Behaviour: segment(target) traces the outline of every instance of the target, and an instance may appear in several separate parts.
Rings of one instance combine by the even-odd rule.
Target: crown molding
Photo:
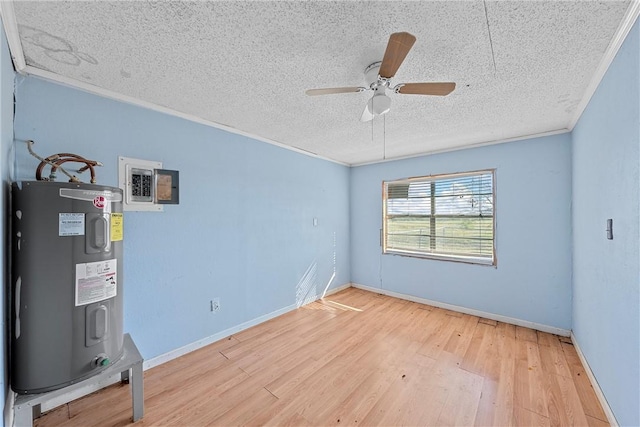
[[[632,0],[619,27],[606,50],[604,55],[589,84],[569,123],[568,130],[572,131],[586,108],[616,56],[624,41],[633,27],[640,13],[640,0]]]

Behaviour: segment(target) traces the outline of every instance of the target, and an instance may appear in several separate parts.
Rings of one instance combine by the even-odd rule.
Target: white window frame
[[[496,247],[496,174],[494,169],[456,173],[431,175],[394,180],[382,181],[382,199],[383,211],[381,237],[382,253],[385,254],[405,256],[430,259],[450,261],[492,266],[497,266]],[[463,255],[442,253],[427,251],[415,251],[391,248],[387,248],[387,216],[388,184],[410,184],[413,182],[434,182],[451,179],[462,178],[485,174],[491,174],[492,178],[492,197],[493,203],[492,226],[493,233],[492,246],[492,255],[490,260],[488,257],[481,257],[470,255]],[[431,204],[435,203],[433,197]]]

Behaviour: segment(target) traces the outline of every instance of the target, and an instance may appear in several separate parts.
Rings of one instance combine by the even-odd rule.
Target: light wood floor
[[[145,417],[136,425],[168,425],[189,426],[212,425],[449,425],[604,426],[608,423],[570,340],[541,332],[350,288],[145,372]],[[122,426],[131,423],[131,404],[129,386],[115,385],[49,412],[36,422],[36,426]]]

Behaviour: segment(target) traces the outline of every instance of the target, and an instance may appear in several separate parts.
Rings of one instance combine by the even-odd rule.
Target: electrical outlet
[[[218,312],[220,308],[220,300],[219,298],[215,298],[211,300],[210,301],[210,311],[214,313]]]

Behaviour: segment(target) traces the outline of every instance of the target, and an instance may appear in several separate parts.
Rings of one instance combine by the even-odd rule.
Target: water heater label
[[[85,213],[59,213],[59,236],[81,236],[85,234]]]
[[[75,305],[79,306],[101,301],[117,296],[117,259],[113,259],[97,262],[76,264],[75,301]]]
[[[111,237],[111,241],[123,241],[123,213],[111,213],[111,231],[110,235]]]

